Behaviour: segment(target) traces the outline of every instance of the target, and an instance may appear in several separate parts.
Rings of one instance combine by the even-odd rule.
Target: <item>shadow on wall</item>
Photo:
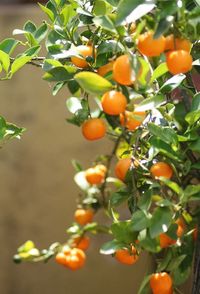
[[[107,237],[92,237],[92,245],[88,252],[86,267],[78,272],[74,273],[56,264],[53,260],[47,264],[29,264],[15,265],[12,261],[12,256],[15,252],[17,247],[29,238],[34,241],[39,248],[44,248],[55,241],[63,242],[66,238],[65,231],[66,227],[72,222],[76,196],[78,192],[73,181],[74,172],[70,161],[72,157],[82,162],[85,169],[89,167],[96,154],[109,153],[112,147],[107,139],[92,143],[85,141],[81,135],[79,128],[66,124],[65,119],[68,115],[65,108],[65,101],[68,94],[65,89],[56,97],[51,97],[51,86],[41,80],[42,71],[28,65],[25,69],[20,70],[18,74],[10,81],[1,82],[0,112],[7,120],[28,128],[20,141],[12,141],[0,151],[1,166],[0,171],[1,187],[0,202],[1,212],[0,216],[1,230],[0,238],[1,250],[1,261],[0,282],[2,294],[70,294],[111,293],[120,294],[124,291],[128,294],[136,294],[139,285],[145,273],[152,268],[151,260],[147,255],[142,256],[135,266],[129,267],[118,264],[112,257],[99,256],[98,250]],[[0,9],[0,39],[10,35],[14,27],[20,28],[27,19],[31,19],[39,24],[42,17],[38,9],[32,8],[21,8],[17,10],[9,9]],[[98,220],[102,221],[103,216],[98,216]]]

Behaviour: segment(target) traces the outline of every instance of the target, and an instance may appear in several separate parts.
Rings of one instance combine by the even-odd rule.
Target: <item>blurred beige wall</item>
[[[58,265],[52,260],[47,264],[27,264],[15,265],[12,261],[12,257],[18,246],[28,239],[34,240],[39,248],[44,248],[55,241],[64,241],[66,237],[65,232],[66,227],[72,222],[78,190],[73,181],[74,171],[70,161],[74,157],[88,167],[97,154],[109,152],[112,147],[106,138],[99,142],[90,143],[83,139],[80,133],[80,129],[65,122],[67,115],[65,103],[68,93],[64,91],[54,98],[51,94],[51,86],[41,79],[42,71],[29,65],[23,69],[10,81],[0,82],[0,113],[9,121],[28,128],[20,141],[16,140],[9,143],[0,151],[0,245],[1,249],[0,294],[9,294],[102,294],[117,293],[135,294],[145,272],[151,268],[150,260],[145,254],[135,266],[129,267],[118,264],[112,257],[106,257],[98,254],[98,250],[106,237],[93,237],[91,247],[88,251],[87,266],[78,272],[71,272]],[[0,7],[0,39],[10,36],[14,28],[21,28],[24,22],[29,18],[39,24],[43,16],[38,9],[31,6],[23,7]]]

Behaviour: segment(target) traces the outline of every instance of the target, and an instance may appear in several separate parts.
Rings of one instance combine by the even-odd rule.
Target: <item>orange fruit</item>
[[[62,265],[66,265],[66,257],[64,253],[62,252],[60,252],[56,254],[55,259],[57,263]]]
[[[121,125],[126,126],[126,128],[130,130],[134,130],[141,125],[144,119],[145,119],[146,113],[144,112],[139,112],[135,111],[131,112],[129,111],[125,111],[125,113],[121,113],[120,116],[120,121]]]
[[[131,265],[135,263],[138,259],[138,255],[136,250],[134,246],[131,246],[131,254],[130,251],[127,249],[123,249],[117,250],[115,254],[115,258],[120,262],[124,264]]]
[[[175,223],[178,225],[177,232],[176,231],[177,237],[178,237],[180,238],[183,234],[186,228],[186,226],[185,222],[182,217],[181,217],[177,219]]]
[[[189,52],[188,52],[184,50],[175,50],[173,51],[169,51],[166,55],[166,61],[169,72],[173,74],[174,75],[181,73],[185,73],[191,70],[192,68],[192,61],[193,63],[192,57]]]
[[[184,50],[188,52],[190,52],[192,45],[190,41],[186,39],[182,38],[175,38],[173,34],[170,35],[166,37],[165,47],[165,51],[178,50]]]
[[[162,36],[156,39],[153,38],[154,34],[154,32],[150,31],[139,36],[137,45],[140,52],[140,53],[149,57],[158,56],[165,50],[165,38],[166,37]]]
[[[114,63],[113,68],[113,77],[115,81],[122,85],[124,85],[128,86],[133,84],[135,80],[135,76],[130,63],[129,56],[127,55],[123,55],[119,57],[118,57]]]
[[[74,217],[76,222],[81,225],[86,225],[88,223],[92,222],[94,215],[94,213],[92,209],[77,209],[75,212]]]
[[[80,68],[87,68],[89,64],[88,63],[86,60],[86,57],[93,57],[93,47],[91,46],[85,45],[81,45],[76,47],[76,51],[83,57],[83,59],[79,57],[73,56],[75,57],[71,57],[71,62],[76,66]]]
[[[172,286],[173,284],[171,276],[167,273],[165,272],[161,272],[163,273],[156,273],[151,275],[150,282],[150,286],[152,290],[153,294],[172,294]]]
[[[85,175],[86,180],[92,185],[96,184],[100,184],[104,181],[105,175],[105,173],[100,169],[95,167],[93,168],[88,168],[90,169],[86,170]]]
[[[86,258],[85,254],[82,249],[76,248],[74,248],[70,250],[70,251],[66,256],[66,266],[70,268],[72,270],[76,270],[82,268],[84,266]]]
[[[161,233],[159,236],[160,246],[162,248],[166,248],[170,246],[175,244],[175,243],[178,241],[171,238],[166,234],[165,233]]]
[[[157,162],[159,163],[155,163],[150,169],[151,174],[155,177],[165,177],[166,179],[170,179],[173,175],[173,170],[170,165],[164,162]]]
[[[101,184],[104,180],[106,172],[107,174],[107,169],[105,165],[101,164],[99,164],[94,167],[90,168],[85,171],[85,177],[88,182],[93,185],[94,184]]]
[[[113,67],[114,61],[112,61],[98,68],[97,71],[98,74],[103,77],[104,76],[108,73],[112,71],[113,69]]]
[[[105,136],[106,132],[106,126],[103,120],[99,118],[91,118],[83,123],[82,128],[82,133],[84,137],[88,140],[93,141],[93,140],[97,140]]]
[[[73,239],[72,247],[73,247],[83,250],[87,250],[90,244],[90,238],[86,236],[82,236],[84,237],[78,237]]]
[[[113,90],[105,93],[102,97],[101,103],[102,105],[103,110],[106,114],[113,115],[119,115],[120,113],[124,112],[127,104],[127,100],[125,96],[120,92]]]
[[[120,179],[122,181],[124,181],[127,173],[131,165],[131,159],[129,158],[125,158],[120,160],[119,160],[116,165],[115,167],[115,171],[116,177]]]

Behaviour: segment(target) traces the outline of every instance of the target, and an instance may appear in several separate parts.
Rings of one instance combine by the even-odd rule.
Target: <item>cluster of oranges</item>
[[[55,258],[56,262],[67,267],[68,268],[72,270],[77,270],[83,267],[85,263],[86,257],[86,256],[84,251],[87,250],[90,244],[90,238],[84,235],[83,236],[79,236],[75,237],[70,240],[69,245],[65,245],[62,247],[60,252],[58,252]],[[92,222],[94,216],[94,212],[92,209],[88,209],[78,208],[75,212],[74,217],[75,221],[80,225],[83,226],[91,222]]]

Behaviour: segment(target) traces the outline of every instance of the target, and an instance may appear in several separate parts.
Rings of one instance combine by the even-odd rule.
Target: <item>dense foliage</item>
[[[0,43],[0,59],[1,79],[10,79],[22,67],[27,63],[42,68],[45,72],[42,79],[54,83],[53,95],[66,88],[72,94],[67,100],[66,105],[71,114],[67,121],[81,127],[83,135],[88,141],[100,139],[106,134],[113,142],[114,147],[110,154],[98,155],[95,162],[88,164],[89,169],[84,170],[78,162],[73,162],[76,169],[75,181],[82,191],[75,214],[75,221],[67,231],[70,239],[64,244],[54,243],[46,250],[39,251],[30,240],[19,248],[14,261],[45,261],[55,255],[58,262],[74,269],[80,268],[84,263],[85,255],[77,250],[79,243],[89,233],[103,232],[110,234],[110,241],[102,246],[100,250],[102,254],[114,255],[121,263],[135,263],[143,250],[153,254],[157,262],[156,272],[167,272],[172,277],[174,292],[191,274],[199,214],[200,182],[200,94],[197,80],[200,63],[200,2],[183,0],[136,0],[50,0],[45,6],[38,4],[48,18],[38,27],[29,20],[23,28],[14,30],[15,39],[6,39]],[[157,280],[148,272],[138,293],[147,293],[151,287],[153,293],[173,293],[169,276],[162,276],[164,284],[169,283],[168,292],[163,292],[154,288]],[[93,222],[94,214],[102,208],[112,223],[110,227]],[[122,219],[119,207],[126,204],[127,209],[126,219]],[[45,39],[46,57],[40,57],[41,43]],[[24,48],[23,52],[15,56],[14,51],[16,47]],[[118,158],[114,173],[110,166]],[[88,246],[88,239],[84,239],[83,250]],[[2,118],[0,123],[5,127],[5,122]],[[75,266],[71,260],[78,260]],[[79,242],[73,245],[78,236]],[[23,36],[18,40],[19,35]]]

